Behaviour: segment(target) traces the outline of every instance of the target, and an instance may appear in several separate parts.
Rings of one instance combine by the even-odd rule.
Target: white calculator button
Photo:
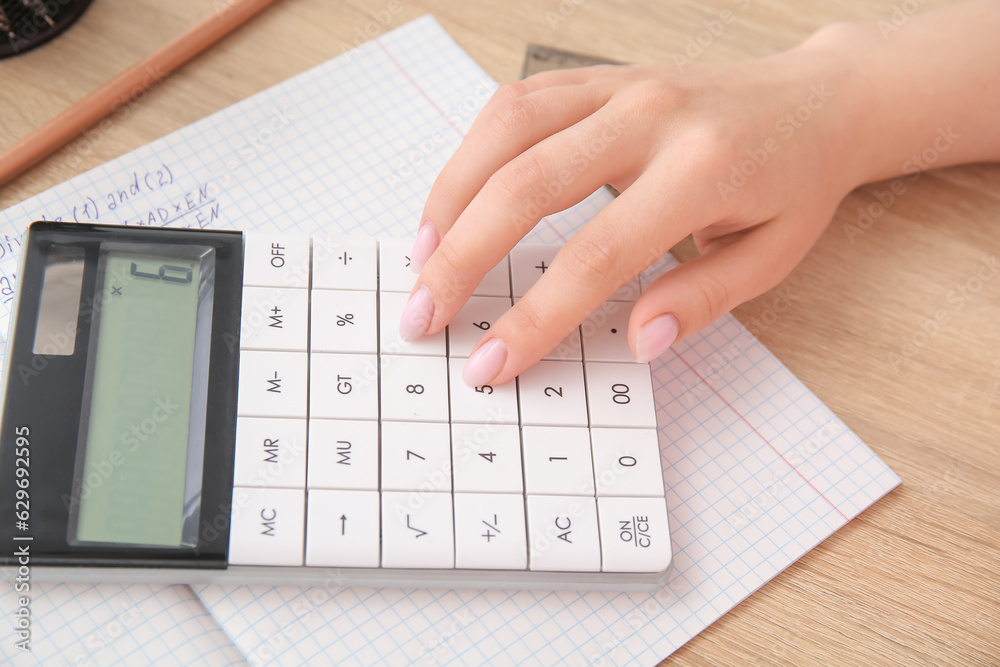
[[[595,488],[590,435],[588,428],[572,427],[541,427],[525,426],[522,430],[526,493],[531,494],[576,496],[593,496]]]
[[[308,353],[300,352],[242,351],[240,355],[240,365],[238,393],[238,412],[239,416],[284,417],[304,418],[306,414]]]
[[[378,567],[380,554],[380,513],[379,494],[374,491],[309,490],[308,497],[305,561],[306,566],[337,567]]]
[[[410,255],[414,242],[413,238],[391,238],[379,237],[379,283],[381,292],[401,292],[410,293],[416,281],[417,275],[410,267]]]
[[[311,419],[309,423],[308,473],[307,485],[311,489],[317,488],[378,491],[378,463],[379,459],[378,438],[378,423],[374,421]]]
[[[382,496],[382,566],[388,568],[415,568],[452,569],[455,565],[452,495],[448,493],[384,492]]]
[[[529,543],[529,566],[531,570],[582,572],[598,572],[601,568],[601,553],[598,529],[596,502],[593,497],[553,496],[529,496],[527,498],[527,516]]]
[[[376,355],[312,353],[310,357],[310,416],[316,418],[378,420],[378,372]]]
[[[310,267],[310,237],[291,234],[267,234],[248,231],[245,235],[244,272],[244,284],[250,286],[265,286],[305,288],[309,287]]]
[[[664,498],[613,498],[606,497],[597,499],[602,552],[602,571],[607,572],[662,572],[670,565],[672,554],[666,505]]]
[[[588,418],[582,366],[579,362],[561,361],[540,361],[521,374],[518,379],[518,390],[522,425],[546,425],[587,426]]]
[[[584,358],[588,361],[621,362],[635,363],[635,357],[628,346],[628,326],[631,309],[631,304],[610,301],[601,305],[581,324]]]
[[[382,354],[390,355],[401,354],[410,355],[439,356],[444,357],[446,353],[446,334],[445,330],[429,336],[424,336],[414,341],[404,341],[399,334],[399,325],[402,312],[409,297],[408,293],[382,291],[379,297],[380,319],[380,345]]]
[[[313,238],[312,249],[312,288],[317,289],[336,289],[377,291],[377,246],[374,238],[360,239],[350,239],[334,236],[318,236]]]
[[[235,445],[234,486],[284,488],[304,488],[307,452],[306,425],[305,419],[280,419],[239,417],[237,421]]]
[[[511,306],[511,299],[502,297],[472,296],[460,310],[448,325],[449,339],[449,353],[451,357],[468,357],[481,338]]]
[[[309,306],[308,290],[271,287],[244,287],[242,298],[240,348],[247,349],[300,351],[307,351],[307,339]]]
[[[383,355],[380,359],[381,363],[381,412],[383,420],[449,422],[447,359],[439,357],[428,357]]]
[[[313,352],[377,353],[377,333],[376,292],[339,290],[317,290],[312,290],[311,317],[311,334],[310,347]]]
[[[303,542],[305,499],[305,490],[233,487],[232,520],[230,528],[229,563],[233,565],[254,565],[299,566],[303,565]]]
[[[592,427],[608,426],[641,427],[656,428],[656,414],[653,400],[651,374],[648,364],[586,362],[587,391]]]
[[[518,244],[510,252],[512,285],[514,298],[523,296],[534,283],[547,271],[560,248],[559,246],[531,244]]]
[[[594,475],[596,480],[598,496],[641,496],[664,497],[664,485],[657,431],[653,429],[629,429],[595,428],[591,432],[594,462]]]
[[[449,362],[451,405],[452,422],[461,422],[495,424],[518,424],[517,390],[515,381],[510,381],[500,385],[486,385],[471,387],[465,384],[461,376],[468,359],[452,358]]]
[[[636,276],[621,286],[609,299],[609,301],[626,302],[633,302],[637,300],[641,293],[640,278]]]
[[[493,494],[477,493],[467,494],[455,493],[455,545],[456,567],[468,569],[491,569],[524,570],[527,566],[524,496],[518,494]]]
[[[396,422],[384,421],[381,426],[381,489],[395,491],[450,492],[452,488],[450,431],[447,423]]]
[[[473,424],[455,424],[451,425],[452,441],[452,461],[455,492],[470,492],[521,493],[523,488],[522,477],[520,433],[517,425]]]
[[[511,294],[509,263],[508,257],[505,256],[495,267],[486,273],[480,283],[473,292],[474,295],[489,296],[500,296],[509,298]]]

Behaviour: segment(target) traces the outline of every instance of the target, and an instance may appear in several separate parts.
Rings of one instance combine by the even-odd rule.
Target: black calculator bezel
[[[31,224],[21,245],[24,258],[7,354],[7,372],[0,440],[0,565],[21,565],[26,544],[32,564],[55,566],[170,568],[225,568],[227,563],[234,461],[244,249],[243,233],[234,231],[210,231],[42,221]],[[206,432],[197,546],[189,547],[151,547],[67,542],[71,511],[67,499],[72,497],[79,430],[86,391],[86,374],[91,335],[96,319],[92,313],[102,242],[209,246],[215,248],[215,283],[209,367]],[[34,355],[33,346],[46,254],[56,244],[83,250],[85,263],[74,354],[66,356]],[[27,532],[16,529],[15,508],[16,472],[15,447],[19,428],[28,426],[30,518]]]

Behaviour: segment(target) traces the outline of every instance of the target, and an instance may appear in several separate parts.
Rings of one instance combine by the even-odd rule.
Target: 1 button
[[[376,296],[375,292],[339,290],[314,290],[312,292],[311,317],[311,348],[313,352],[377,353]]]
[[[243,291],[242,302],[240,349],[307,351],[308,312],[308,291],[301,289],[266,287],[245,287]]]
[[[664,485],[657,431],[653,429],[627,429],[593,428],[591,432],[596,483],[598,496],[641,496],[664,497]]]
[[[451,428],[452,436],[452,455],[455,492],[522,493],[521,446],[518,427],[514,425],[472,424],[453,424]]]
[[[550,496],[527,496],[527,519],[528,525],[530,569],[547,571],[598,572],[601,568],[601,554],[598,530],[596,500],[592,497]]]
[[[455,564],[452,495],[448,493],[384,492],[382,496],[382,566],[388,568],[413,568],[452,569]]]
[[[565,361],[540,361],[519,376],[518,381],[519,401],[522,423],[526,425],[547,425],[588,426],[588,418],[583,376],[583,369],[580,363]]]
[[[593,496],[595,491],[590,434],[588,428],[572,427],[541,427],[525,426],[522,430],[526,493],[531,494],[574,496]]]
[[[234,486],[283,488],[304,488],[307,452],[306,443],[306,421],[301,419],[273,419],[240,417],[237,421],[234,469]]]
[[[379,459],[378,438],[378,423],[374,421],[311,419],[309,424],[308,471],[308,485],[310,489],[317,488],[378,491],[378,463]]]
[[[366,290],[374,292],[377,288],[377,252],[375,239],[349,239],[333,236],[318,236],[313,238],[312,257],[312,289]]]
[[[586,362],[587,395],[592,427],[656,427],[656,414],[653,400],[651,374],[648,364],[637,364]]]
[[[607,572],[644,572],[648,573],[663,572],[669,567],[672,557],[669,529],[669,522],[664,498],[598,498],[598,519],[602,550],[602,571]]]
[[[244,284],[250,286],[285,287],[308,288],[310,273],[310,239],[306,236],[287,234],[267,234],[248,231],[245,236],[244,271]]]
[[[470,569],[489,569],[524,570],[527,566],[524,498],[519,494],[487,494],[483,493],[467,494],[455,493],[455,564],[457,568]]]
[[[315,418],[336,419],[354,419],[373,420],[378,419],[378,375],[376,355],[352,354],[335,354],[313,353],[310,357],[310,416]]]
[[[233,492],[232,520],[230,528],[229,565],[241,565],[301,566],[303,562],[303,542],[305,499],[305,490],[234,487]]]
[[[373,491],[353,491],[309,490],[308,495],[308,504],[305,561],[306,566],[337,567],[378,567],[380,546],[380,517],[379,494]]]
[[[242,351],[240,355],[240,368],[238,385],[238,416],[263,417],[283,417],[304,418],[306,414],[307,374],[308,354],[296,352]]]

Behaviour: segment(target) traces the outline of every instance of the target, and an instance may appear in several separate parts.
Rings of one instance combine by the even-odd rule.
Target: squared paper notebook
[[[652,364],[661,448],[675,557],[673,577],[655,594],[339,589],[333,569],[327,588],[32,584],[33,653],[13,655],[15,664],[107,664],[117,663],[210,664],[656,664],[899,483],[897,476],[734,318],[727,315]],[[427,16],[352,51],[0,213],[0,331],[6,331],[21,233],[35,218],[313,233],[319,231],[406,236],[412,234],[432,181],[497,85]],[[526,240],[554,244],[567,238],[610,200],[601,190],[576,207],[544,220]],[[14,654],[11,615],[18,601],[7,583],[0,592],[4,655]],[[665,256],[645,277],[670,269],[676,262]]]

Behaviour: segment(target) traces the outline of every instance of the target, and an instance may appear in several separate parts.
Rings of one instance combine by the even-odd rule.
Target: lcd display
[[[142,251],[116,248],[102,251],[94,309],[96,320],[96,346],[92,343],[89,408],[84,410],[85,429],[79,452],[74,497],[77,501],[76,541],[169,546],[191,545],[192,535],[185,525],[196,525],[197,506],[192,507],[191,488],[200,489],[204,440],[205,398],[215,252],[211,248],[178,246],[142,246]]]

